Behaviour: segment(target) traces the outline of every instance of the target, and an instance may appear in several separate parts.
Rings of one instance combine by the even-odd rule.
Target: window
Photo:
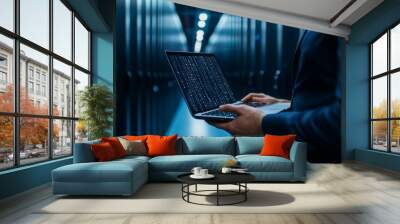
[[[46,86],[43,86],[42,84],[42,96],[46,97]]]
[[[72,115],[72,108],[69,106],[73,103],[69,102],[67,106],[64,100],[64,96],[69,96],[69,99],[72,101],[72,91],[68,89],[67,91],[64,87],[65,83],[69,83],[72,84],[72,67],[54,59],[53,62],[54,67],[53,72],[53,89],[54,93],[53,98],[53,114],[58,115],[71,117]],[[65,105],[67,109],[66,109],[65,113],[61,113],[61,107]],[[61,104],[58,100],[60,96]]]
[[[4,169],[9,168],[14,166],[14,140],[13,142],[14,136],[14,126],[13,117],[11,116],[6,116],[0,115],[0,136],[2,136],[2,138],[0,138],[0,169]]]
[[[34,70],[32,66],[29,66],[29,72],[28,70],[29,75],[29,79],[33,80],[34,78],[34,71],[32,70]]]
[[[0,26],[5,29],[0,29],[0,170],[8,169],[61,157],[72,155],[74,143],[77,135],[81,139],[87,139],[87,133],[85,124],[77,126],[80,112],[75,112],[80,90],[90,84],[90,32],[85,25],[66,2],[61,0],[0,0]],[[15,88],[15,80],[18,80],[18,88]],[[14,20],[20,22],[14,24]],[[16,57],[20,61],[14,61]],[[13,93],[17,90],[18,94]]]
[[[20,34],[25,38],[47,49],[49,48],[49,13],[45,13],[49,11],[49,0],[34,0],[36,1],[28,0],[20,0]]]
[[[75,97],[75,117],[79,117],[81,113],[81,109],[79,105],[80,103],[80,92],[84,90],[89,84],[89,74],[87,74],[78,70],[76,70],[75,73]]]
[[[36,84],[36,94],[37,96],[40,95],[40,84]]]
[[[373,42],[370,44],[371,60],[370,90],[371,100],[371,149],[395,153],[400,153],[400,89],[399,91],[400,82],[400,24],[388,30]]]
[[[72,17],[72,12],[59,0],[53,0],[53,36],[54,52],[59,55],[67,59],[71,60],[72,36],[72,25],[71,21]]]
[[[32,81],[29,81],[28,84],[28,90],[29,94],[33,94],[34,92],[34,85]]]
[[[1,0],[0,3],[0,26],[11,31],[15,30],[14,29],[14,6],[14,0]]]
[[[58,157],[62,156],[69,155],[72,153],[72,121],[70,120],[62,120],[56,119],[58,120],[53,120],[53,149],[54,147],[53,153],[53,157]]]
[[[14,74],[14,70],[11,64],[12,60],[11,60],[14,56],[14,44],[13,39],[5,36],[0,33],[0,77],[1,75],[0,82],[0,113],[12,113],[14,110],[14,83],[12,82]],[[0,21],[3,15],[1,15],[3,9],[0,9]],[[4,3],[1,1],[0,6]],[[4,61],[7,57],[8,61]]]
[[[7,83],[7,76],[6,72],[2,71],[0,71],[0,84],[2,85],[6,85]]]
[[[7,57],[4,55],[0,55],[0,67],[6,68],[7,66]]]
[[[89,69],[89,33],[85,27],[83,25],[76,17],[75,19],[75,60],[76,64],[77,64],[86,69]]]
[[[40,81],[40,70],[36,69],[36,80],[39,81]],[[39,54],[40,54],[40,53],[39,52]],[[46,63],[46,62],[45,61],[45,63]]]

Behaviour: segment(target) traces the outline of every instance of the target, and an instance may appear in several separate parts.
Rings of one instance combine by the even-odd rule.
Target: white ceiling
[[[246,17],[274,23],[312,30],[319,32],[340,36],[347,38],[351,31],[351,25],[353,24],[383,1],[384,0],[172,0],[175,2],[181,4],[197,7],[219,12]]]

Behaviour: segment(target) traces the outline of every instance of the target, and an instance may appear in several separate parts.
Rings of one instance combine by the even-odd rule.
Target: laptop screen
[[[210,54],[179,52],[167,52],[167,56],[176,78],[189,106],[194,114],[214,109],[223,104],[232,103],[236,101],[233,93],[230,88],[214,55]]]

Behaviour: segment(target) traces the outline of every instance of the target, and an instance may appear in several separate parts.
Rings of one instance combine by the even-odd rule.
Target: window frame
[[[48,0],[49,4],[49,45],[48,49],[39,45],[20,35],[20,0],[14,0],[13,3],[14,16],[13,14],[14,30],[12,31],[0,26],[0,35],[13,39],[13,63],[12,67],[14,82],[14,87],[13,112],[4,112],[0,111],[0,116],[9,117],[13,118],[13,152],[14,156],[13,166],[10,167],[0,168],[0,172],[25,166],[41,163],[52,160],[57,160],[72,156],[74,151],[75,135],[75,130],[76,122],[80,118],[75,116],[75,109],[72,105],[70,116],[59,116],[53,115],[53,58],[71,67],[71,90],[72,94],[71,105],[75,104],[76,95],[74,81],[75,83],[75,68],[89,76],[89,81],[88,85],[92,86],[92,59],[91,55],[92,45],[91,41],[92,35],[92,31],[75,10],[64,0],[58,0],[67,8],[71,11],[71,59],[67,59],[53,51],[53,31],[54,33],[53,24],[53,0]],[[21,113],[20,108],[20,45],[22,44],[48,56],[49,60],[48,67],[48,81],[46,90],[49,94],[45,93],[48,97],[48,111],[46,115]],[[26,164],[21,164],[20,157],[19,143],[20,139],[20,119],[25,117],[30,118],[42,118],[47,119],[48,125],[48,134],[47,139],[48,143],[48,157],[40,161]],[[71,154],[67,155],[57,156],[52,155],[54,151],[52,134],[53,132],[53,121],[62,120],[71,121],[72,125],[71,142]],[[75,63],[75,17],[83,25],[88,32],[88,53],[89,61],[88,70]],[[34,79],[35,81],[35,70],[33,70]],[[29,79],[29,74],[27,73],[27,79]]]
[[[395,68],[391,70],[391,32],[393,28],[400,25],[400,20],[394,23],[370,42],[369,42],[368,46],[369,50],[369,79],[368,77],[369,85],[369,148],[370,150],[382,152],[394,154],[400,154],[400,152],[392,152],[392,146],[391,125],[392,121],[400,121],[400,117],[392,117],[391,98],[391,83],[392,75],[394,75],[400,71],[400,67]],[[373,118],[373,81],[377,79],[382,77],[386,77],[387,95],[387,103],[386,107],[387,113],[385,118]],[[378,40],[385,35],[387,33],[387,64],[387,68],[385,72],[378,74],[374,76],[373,71],[373,44]],[[377,121],[386,121],[387,136],[386,143],[387,146],[385,151],[374,148],[373,139],[373,122]]]

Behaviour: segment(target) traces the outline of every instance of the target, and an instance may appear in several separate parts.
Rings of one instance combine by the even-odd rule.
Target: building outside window
[[[29,79],[33,80],[34,78],[34,70],[32,66],[29,66],[29,72],[28,70],[29,78]]]
[[[400,153],[400,92],[399,88],[400,84],[400,24],[398,24],[389,29],[370,44],[371,65],[370,70],[370,79],[371,113],[370,117],[371,135],[371,149],[376,150],[395,153]]]
[[[28,88],[29,94],[34,94],[34,85],[32,81],[29,81],[28,84]]]
[[[37,0],[33,1],[19,1],[19,7],[9,13],[14,18],[9,21],[19,21],[15,30],[1,23],[2,28],[9,30],[7,32],[0,30],[0,122],[2,126],[0,133],[0,170],[6,169],[72,155],[73,142],[87,139],[86,126],[79,122],[79,115],[71,105],[79,103],[79,92],[86,86],[90,85],[90,67],[90,32],[87,27],[77,16],[73,10],[61,0]],[[18,5],[11,0],[0,3],[2,7],[11,9]],[[16,63],[13,59],[14,53],[18,55],[19,73],[15,75],[14,70]],[[14,78],[16,75],[19,81],[19,88],[15,88]],[[20,91],[19,98],[14,97],[14,91]],[[65,86],[79,86],[79,88],[65,88]],[[14,105],[18,106],[19,112],[14,111]],[[14,51],[19,44],[19,52]],[[56,100],[62,95],[61,102]],[[49,46],[51,41],[54,46]],[[49,86],[52,79],[53,85]],[[52,99],[54,105],[50,104]],[[50,30],[49,25],[53,24]],[[74,76],[79,73],[78,77]],[[20,18],[16,18],[19,14]],[[33,137],[32,133],[36,133]]]
[[[0,57],[0,67],[5,67],[3,68],[7,67],[7,57],[6,56],[1,54]]]
[[[2,71],[0,71],[0,83],[5,84],[7,83],[7,76],[6,72]]]
[[[40,92],[41,88],[40,90],[40,84],[36,84],[36,95],[40,96],[41,94],[41,90]]]
[[[42,90],[41,88],[42,92],[42,96],[44,96],[45,98],[46,94],[46,86],[42,86]]]

